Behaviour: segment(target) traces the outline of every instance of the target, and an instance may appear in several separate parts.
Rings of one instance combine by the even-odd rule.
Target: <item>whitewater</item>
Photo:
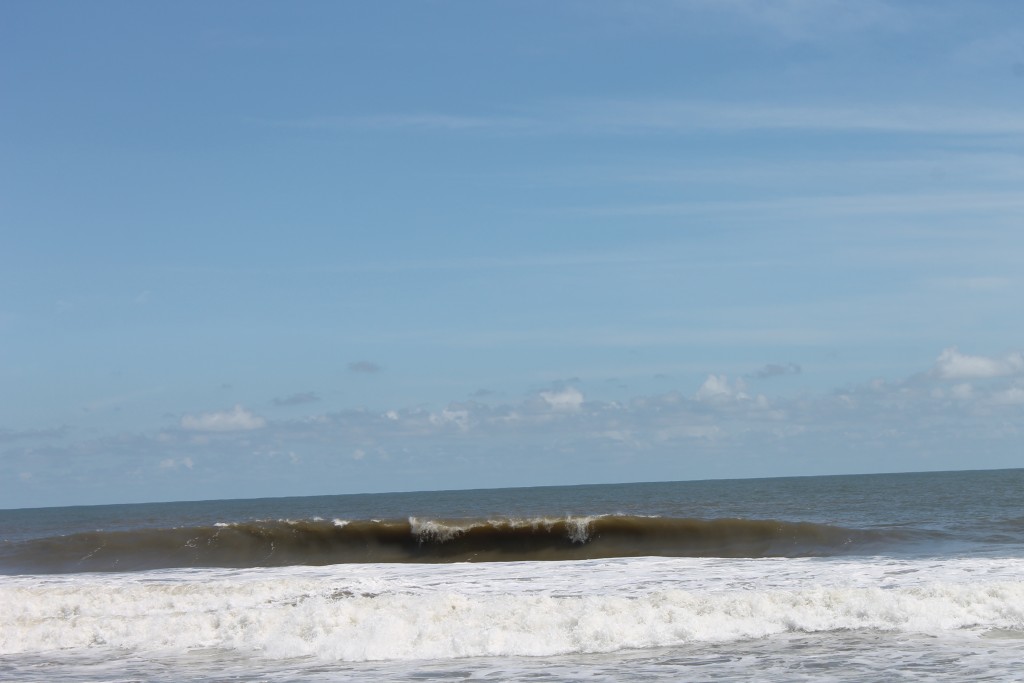
[[[715,517],[704,524],[654,516],[643,523],[637,511],[693,512],[702,495],[711,500],[727,489],[739,495],[752,483],[604,487],[519,492],[523,500],[576,497],[570,507],[593,511],[585,501],[603,507],[618,495],[618,509],[630,506],[631,515],[545,516],[542,524],[468,521],[460,526],[440,514],[412,517],[407,523],[369,522],[388,526],[384,537],[431,543],[514,544],[517,553],[533,554],[539,538],[548,548],[552,533],[563,539],[559,548],[585,548],[606,530],[615,541],[600,548],[620,553],[622,529],[640,528],[665,548],[664,533],[690,549],[695,533],[703,556],[635,556],[466,562],[404,558],[392,562],[301,563],[241,566],[169,566],[139,570],[8,572],[0,577],[0,680],[173,681],[483,680],[1024,680],[1024,516],[1014,495],[1021,471],[993,474],[902,475],[903,498],[884,507],[873,504],[869,491],[890,480],[869,478],[762,482],[757,504],[794,518],[787,522]],[[114,531],[98,529],[84,537],[76,522],[54,537],[52,514],[45,531],[27,529],[30,512],[8,515],[21,520],[19,535],[7,531],[5,557],[17,559],[19,547],[37,557],[43,541],[58,549],[65,538],[74,548],[110,538],[104,534],[134,533],[133,539],[156,539],[145,556],[171,549],[165,529],[196,531],[243,525],[250,536],[275,544],[280,538],[292,538],[291,558],[299,557],[294,535],[279,536],[283,529],[298,528],[300,546],[313,528],[322,553],[324,537],[352,547],[352,536],[321,536],[353,525],[343,516],[274,522],[239,520],[196,525],[207,514],[181,503],[185,525],[154,524],[155,536],[119,511]],[[721,556],[722,542],[749,546],[752,534],[775,538],[782,533],[794,554]],[[430,496],[365,499],[355,502],[393,512]],[[485,491],[458,495],[459,504],[482,520]],[[339,496],[327,506],[358,519],[359,506]],[[257,514],[311,501],[247,503]],[[951,505],[939,494],[958,491],[964,503]],[[794,487],[815,495],[794,506]],[[196,556],[171,554],[165,565]],[[224,518],[226,501],[208,512]],[[938,516],[937,495],[948,513]],[[432,511],[451,514],[438,503]]]

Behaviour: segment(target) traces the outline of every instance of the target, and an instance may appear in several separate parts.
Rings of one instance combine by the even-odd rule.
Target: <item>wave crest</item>
[[[683,557],[791,557],[853,554],[904,540],[892,532],[858,530],[820,524],[746,519],[692,519],[614,515],[553,517],[485,519],[327,520],[269,520],[214,524],[209,526],[84,533],[6,544],[0,548],[0,566],[10,573],[125,571],[181,567],[247,567],[379,562],[425,562],[569,560],[648,556]]]

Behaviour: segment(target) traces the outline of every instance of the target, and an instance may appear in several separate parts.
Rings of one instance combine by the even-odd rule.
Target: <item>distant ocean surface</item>
[[[565,681],[1024,680],[1024,470],[1007,470],[555,487],[0,510],[0,681],[418,681],[427,679]]]

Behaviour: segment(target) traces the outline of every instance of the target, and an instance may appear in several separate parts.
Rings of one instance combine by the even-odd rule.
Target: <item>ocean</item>
[[[0,510],[0,681],[370,681],[475,680],[581,681],[1024,680],[1024,470],[1013,470],[599,485]]]

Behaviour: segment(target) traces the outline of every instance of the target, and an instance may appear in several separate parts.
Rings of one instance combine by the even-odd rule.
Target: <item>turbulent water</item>
[[[639,484],[0,511],[0,680],[253,680],[280,681],[470,679],[493,680],[863,680],[867,679],[1024,680],[1024,470]]]

